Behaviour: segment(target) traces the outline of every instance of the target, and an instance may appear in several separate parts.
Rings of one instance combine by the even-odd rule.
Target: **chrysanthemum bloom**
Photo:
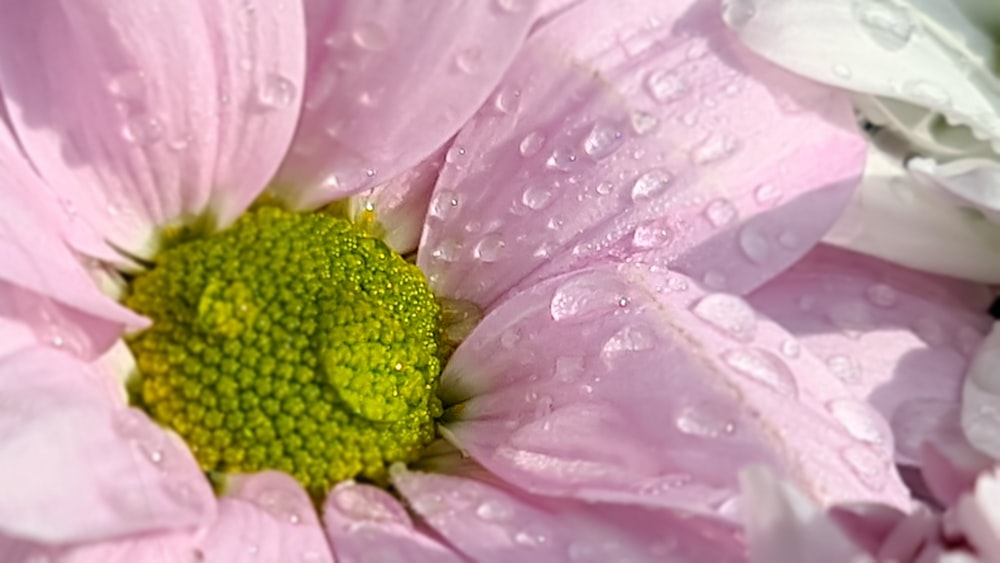
[[[738,527],[739,468],[761,463],[799,486],[814,502],[879,501],[905,509],[910,497],[893,469],[892,439],[884,422],[836,373],[841,364],[815,354],[740,299],[802,256],[830,226],[851,195],[865,156],[846,97],[757,60],[732,39],[715,2],[557,2],[543,10],[527,2],[114,2],[10,2],[0,23],[0,82],[5,112],[0,137],[2,358],[0,366],[0,553],[14,562],[37,556],[74,561],[433,561],[586,560],[739,561],[746,558]]]

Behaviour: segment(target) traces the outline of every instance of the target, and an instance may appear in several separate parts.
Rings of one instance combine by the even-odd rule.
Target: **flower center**
[[[140,373],[128,384],[131,401],[183,437],[208,475],[278,469],[295,476],[313,496],[323,496],[334,483],[355,477],[383,483],[389,463],[414,461],[435,435],[435,418],[441,415],[441,404],[435,393],[441,365],[439,346],[440,309],[419,269],[348,221],[323,214],[300,215],[268,206],[247,213],[224,232],[175,245],[158,255],[153,268],[135,278],[124,304],[152,319],[152,326],[128,340]]]

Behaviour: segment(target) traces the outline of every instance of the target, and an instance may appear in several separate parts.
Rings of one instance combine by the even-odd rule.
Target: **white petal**
[[[981,451],[1000,460],[1000,370],[996,370],[1000,362],[1000,325],[995,324],[991,332],[980,346],[969,368],[963,393],[962,416],[962,427],[971,444]]]
[[[1000,161],[989,158],[967,158],[941,164],[929,158],[913,158],[907,165],[910,171],[919,177],[942,188],[980,211],[994,222],[1000,222]]]

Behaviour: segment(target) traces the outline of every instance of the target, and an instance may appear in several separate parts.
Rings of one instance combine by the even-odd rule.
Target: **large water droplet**
[[[755,336],[757,327],[757,317],[753,309],[740,297],[733,295],[721,293],[706,295],[694,304],[692,311],[695,315],[709,324],[714,328],[737,340],[747,342],[752,341]]]
[[[756,14],[756,7],[753,0],[723,0],[722,5],[722,15],[724,20],[730,27],[739,28],[747,24]]]
[[[445,155],[445,161],[449,163],[454,164],[460,162],[464,160],[467,153],[466,149],[460,146],[456,145],[448,149]]]
[[[731,201],[725,199],[717,199],[710,202],[705,208],[704,215],[713,226],[720,227],[730,224],[738,217],[738,211]]]
[[[557,288],[550,303],[550,314],[554,320],[559,321],[576,320],[580,321],[592,319],[617,308],[617,302],[622,293],[620,289],[596,280],[579,277],[574,277]]]
[[[680,413],[676,421],[677,428],[686,434],[702,437],[713,438],[731,434],[735,431],[735,423],[721,415],[713,409],[709,408],[686,407]]]
[[[850,399],[838,399],[830,402],[827,407],[831,413],[853,437],[864,442],[876,444],[883,444],[886,439],[885,434],[876,414],[866,404]]]
[[[607,157],[620,147],[622,143],[623,135],[622,131],[614,124],[600,120],[595,122],[591,129],[583,141],[583,146],[584,152],[593,158],[598,160]]]
[[[164,133],[164,126],[160,119],[155,116],[144,113],[140,113],[131,116],[127,119],[122,131],[123,138],[128,142],[143,145],[151,144],[161,140]]]
[[[362,24],[353,31],[351,36],[354,42],[361,48],[373,51],[381,51],[388,47],[390,40],[388,32],[379,24],[375,22],[367,22]]]
[[[792,397],[798,397],[798,387],[794,376],[787,364],[776,355],[763,349],[738,349],[725,352],[722,357],[726,364],[738,372],[752,379],[769,387],[780,394]]]
[[[533,185],[526,188],[522,194],[521,200],[524,205],[534,210],[539,210],[544,208],[552,201],[553,195],[552,191],[543,186]]]
[[[640,135],[645,135],[654,131],[659,125],[660,121],[656,116],[644,111],[638,110],[630,113],[630,122],[633,130]]]
[[[510,85],[502,85],[497,91],[494,97],[494,107],[502,113],[507,114],[515,113],[518,109],[520,104],[520,98],[521,94],[520,90]]]
[[[485,521],[492,522],[506,522],[511,520],[514,516],[514,512],[512,508],[508,503],[496,499],[486,501],[479,505],[476,510],[477,516]]]
[[[460,208],[460,201],[457,194],[449,190],[442,190],[435,194],[429,208],[429,213],[432,217],[443,220],[455,213]]]
[[[453,262],[458,258],[462,248],[462,242],[452,239],[443,239],[434,249],[430,255],[434,258],[446,262]]]
[[[907,7],[890,0],[855,0],[853,7],[854,16],[867,36],[884,49],[891,51],[896,51],[902,49],[908,44],[916,29],[916,25]]]
[[[693,148],[690,156],[692,161],[696,164],[705,164],[722,160],[734,154],[739,148],[740,144],[736,138],[726,135],[711,135]]]
[[[658,70],[650,73],[647,77],[645,83],[647,90],[652,98],[657,101],[663,103],[675,100],[683,96],[687,91],[687,86],[678,75],[669,70]]]
[[[525,135],[525,136],[521,141],[518,148],[522,156],[528,157],[538,153],[544,144],[545,138],[542,134],[536,131],[534,131]]]
[[[482,56],[482,50],[474,47],[461,50],[456,56],[455,63],[459,70],[467,74],[472,74],[478,71]]]
[[[631,194],[632,199],[636,201],[650,199],[658,196],[666,190],[672,180],[672,176],[666,169],[658,168],[649,171],[639,176],[633,184]]]
[[[491,263],[497,261],[506,245],[501,235],[497,233],[491,233],[484,236],[476,245],[473,250],[474,256],[483,262]]]
[[[632,243],[636,248],[643,249],[647,249],[661,247],[668,243],[672,238],[672,232],[670,228],[665,225],[662,225],[660,220],[655,220],[640,225],[635,229],[632,239]]]
[[[764,233],[761,232],[759,228],[752,224],[748,224],[740,231],[738,239],[739,245],[745,256],[752,262],[759,264],[765,263],[771,254],[771,246]]]
[[[655,341],[654,336],[648,333],[647,330],[640,327],[630,326],[625,326],[608,339],[602,348],[601,355],[602,359],[608,364],[612,364],[625,354],[642,351],[649,350],[653,348]]]
[[[297,92],[295,84],[289,79],[283,76],[276,74],[270,74],[263,79],[258,89],[258,100],[263,107],[270,109],[283,109],[292,105],[296,98]]]

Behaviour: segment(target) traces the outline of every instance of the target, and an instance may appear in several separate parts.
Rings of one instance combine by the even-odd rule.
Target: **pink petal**
[[[221,561],[212,561],[200,559],[191,534],[186,532],[164,533],[166,534],[141,535],[106,541],[63,547],[47,546],[0,536],[0,554],[4,557],[3,562],[20,563],[49,562],[66,563],[226,563]]]
[[[4,406],[0,413],[0,532],[14,536],[48,542],[69,542],[102,539],[126,534],[187,527],[205,523],[215,516],[215,502],[211,490],[188,450],[177,438],[162,431],[137,410],[114,407],[120,399],[109,392],[107,376],[70,357],[47,348],[31,348],[0,359],[0,393]]]
[[[66,3],[3,3],[5,17],[0,22],[0,83],[13,127],[30,159],[67,211],[103,234],[112,244],[145,258],[155,251],[158,228],[209,213],[223,225],[232,220],[263,188],[280,163],[294,129],[305,62],[302,6],[295,1],[233,3],[221,0],[181,3],[158,0],[135,2],[85,0]]]
[[[498,483],[491,484],[466,478],[404,471],[394,474],[393,482],[424,521],[472,560],[486,562],[542,561],[554,563],[574,561],[624,561],[674,563],[685,563],[697,561],[730,562],[742,561],[743,548],[734,527],[709,519],[680,515],[667,511],[527,497]]]
[[[411,563],[459,563],[466,560],[450,548],[415,527],[400,502],[383,490],[373,486],[348,482],[339,485],[332,491],[324,506],[324,521],[337,559],[342,563],[373,561],[397,561]]]
[[[939,410],[926,402],[957,404],[969,357],[990,324],[986,311],[992,298],[985,286],[922,273],[859,254],[822,245],[782,275],[751,294],[749,303],[797,337],[797,342],[825,361],[831,372],[841,379],[855,398],[872,404],[892,424],[898,438],[897,459],[911,463],[918,459],[925,425],[920,422]]]
[[[144,319],[122,307],[103,295],[59,235],[60,226],[59,219],[41,195],[44,186],[21,157],[4,127],[0,125],[0,264],[0,316],[30,326],[36,340],[72,351],[89,360],[106,350],[121,334],[123,327],[140,328],[148,324]],[[3,332],[11,335],[21,331],[13,326]],[[4,347],[12,344],[5,338]]]
[[[279,187],[285,198],[307,208],[389,180],[428,156],[456,132],[486,98],[520,46],[533,17],[534,0],[504,0],[496,3],[456,1],[428,3],[393,0],[374,3],[365,0],[339,1],[310,0],[306,2],[309,65],[303,112],[291,151],[279,174]]]
[[[295,480],[286,474],[271,471],[237,478],[226,496],[220,499],[218,519],[201,542],[199,548],[207,562],[231,563],[272,562],[333,563],[334,559],[310,499]]]
[[[458,135],[435,191],[418,260],[439,295],[470,300],[487,307],[512,287],[525,287],[547,277],[598,262],[635,260],[670,266],[715,287],[742,293],[754,288],[796,260],[826,231],[848,199],[863,165],[864,143],[851,131],[853,119],[846,96],[787,74],[756,59],[731,39],[714,2],[631,2],[592,1],[575,6],[533,34],[492,98]]]
[[[363,224],[374,219],[381,239],[391,248],[404,255],[416,250],[420,239],[427,210],[432,191],[443,163],[447,146],[439,149],[429,157],[416,166],[405,171],[388,182],[356,195],[349,199],[349,213],[355,222]]]
[[[963,498],[956,507],[956,518],[968,540],[983,557],[983,561],[995,561],[1000,560],[1000,475],[995,471],[981,476],[976,484],[975,492]]]
[[[549,280],[503,302],[486,317],[456,351],[442,375],[440,393],[449,409],[442,431],[456,445],[499,476],[532,492],[710,511],[722,510],[737,493],[737,472],[746,464],[761,463],[785,473],[813,498],[824,504],[841,500],[878,500],[902,507],[909,504],[908,495],[892,468],[890,430],[878,414],[851,398],[843,383],[828,373],[822,362],[807,352],[791,354],[781,350],[791,337],[770,320],[761,318],[737,296],[705,293],[684,276],[635,267],[604,267]]]

